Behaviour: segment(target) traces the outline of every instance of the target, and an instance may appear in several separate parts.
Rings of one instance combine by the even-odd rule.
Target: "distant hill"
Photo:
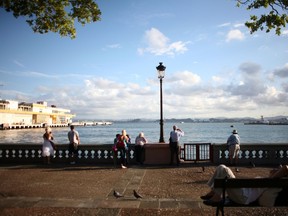
[[[236,122],[242,123],[261,120],[259,119],[261,118],[244,117],[242,118],[231,118],[221,117],[218,117],[214,118],[193,118],[195,119],[189,118],[168,118],[164,119],[164,122],[181,123],[226,123],[224,122],[233,123],[238,123]],[[129,122],[133,123],[144,122],[157,122],[160,120],[158,119],[144,119],[139,118],[135,119],[131,119],[115,120],[109,120],[110,122],[119,123],[124,123]],[[288,119],[288,116],[276,116],[272,117],[264,117],[265,120],[272,121],[282,121],[286,119]]]

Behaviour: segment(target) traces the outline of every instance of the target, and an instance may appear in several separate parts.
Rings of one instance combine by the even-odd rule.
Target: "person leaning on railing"
[[[43,135],[42,155],[45,164],[50,164],[51,162],[51,158],[55,157],[54,156],[54,150],[56,149],[55,145],[53,141],[52,129],[50,127],[46,127],[45,129],[45,133]]]
[[[144,133],[142,132],[141,131],[137,137],[136,136],[135,143],[135,150],[136,162],[141,165],[143,164],[144,160],[144,150],[145,152],[144,145],[148,142],[147,140],[144,136]]]
[[[230,165],[231,165],[235,164],[236,166],[238,162],[238,158],[240,149],[240,136],[238,134],[237,130],[233,130],[231,135],[228,137],[227,142],[228,149],[229,151],[229,155]],[[234,159],[234,163],[233,164],[233,159]]]
[[[80,143],[80,139],[78,131],[75,130],[74,125],[71,125],[70,127],[70,131],[68,132],[69,148],[70,162],[70,164],[74,164],[76,163],[75,158],[77,156],[78,152],[78,147]]]
[[[122,133],[119,137],[118,135],[117,146],[117,151],[121,152],[120,153],[121,161],[121,167],[122,169],[126,169],[127,168],[126,153],[127,144],[129,140],[129,138],[127,136],[126,130],[122,130]]]
[[[170,153],[170,165],[174,164],[173,163],[174,155],[176,155],[176,161],[178,167],[180,163],[180,146],[179,142],[181,137],[184,136],[184,132],[179,128],[175,125],[174,124],[173,129],[170,133],[169,143]]]

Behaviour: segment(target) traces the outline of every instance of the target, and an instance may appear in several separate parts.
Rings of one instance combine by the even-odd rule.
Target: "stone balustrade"
[[[241,144],[241,149],[239,157],[239,165],[259,164],[264,165],[271,165],[288,164],[288,144],[278,144]],[[199,161],[211,162],[215,164],[229,164],[229,157],[226,144],[196,143],[186,143],[181,149],[181,159],[184,161],[200,162]],[[30,163],[42,163],[42,144],[0,144],[0,163],[4,164],[13,163],[21,164]],[[77,163],[90,164],[111,164],[115,163],[114,153],[112,150],[112,144],[98,145],[90,145],[80,144],[78,151]],[[169,144],[152,143],[154,144],[145,144],[145,164],[170,164],[170,155]],[[68,163],[69,159],[68,144],[58,144],[53,161],[53,163]],[[130,164],[135,163],[135,155],[134,146],[132,143],[127,152],[127,159]],[[115,156],[120,159],[119,151]]]
[[[38,144],[25,144],[21,145],[13,144],[0,144],[0,162],[3,163],[40,163],[43,161],[42,154],[42,145]],[[92,164],[90,163],[101,164],[109,164],[114,162],[113,158],[115,153],[112,150],[112,144],[108,145],[88,145],[80,144],[78,150],[77,163]],[[69,157],[68,144],[61,144],[58,145],[53,159],[53,163],[62,163],[69,162]],[[128,152],[128,159],[130,162],[134,162],[134,145],[130,145]],[[116,157],[120,158],[119,152]]]
[[[238,164],[244,164],[242,165],[252,164],[271,165],[288,164],[288,144],[277,144],[279,143],[271,144],[266,144],[257,143],[253,144],[241,144],[240,149]],[[212,162],[216,164],[229,164],[229,154],[226,143],[221,145],[213,145],[213,158]]]

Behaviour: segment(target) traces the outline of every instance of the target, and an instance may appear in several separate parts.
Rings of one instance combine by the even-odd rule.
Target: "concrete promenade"
[[[216,165],[206,164],[183,164],[179,167],[164,166],[148,166],[142,167],[134,165],[126,169],[115,168],[109,165],[77,165],[63,164],[41,165],[0,165],[0,216],[13,215],[51,216],[59,215],[63,216],[78,215],[118,215],[174,215],[215,215],[215,208],[203,205],[200,197],[210,189],[205,184],[214,171]],[[225,215],[288,215],[288,209],[283,207],[279,208],[259,208],[229,208],[225,209]],[[244,177],[265,176],[272,167],[240,167],[240,172],[236,173],[237,177]],[[138,191],[144,198],[138,199],[133,196],[133,190]],[[113,195],[114,189],[125,196],[117,199]]]

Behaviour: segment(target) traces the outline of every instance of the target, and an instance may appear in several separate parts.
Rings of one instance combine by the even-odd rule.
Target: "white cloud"
[[[224,23],[217,26],[219,27],[226,27],[231,25],[231,23],[229,22],[228,23]]]
[[[230,30],[226,36],[226,42],[229,42],[233,40],[244,40],[245,36],[244,33],[243,33],[238,29],[233,29],[235,30]]]
[[[25,65],[18,61],[19,60],[14,60],[14,63],[19,66],[23,68],[25,68]]]
[[[217,117],[222,116],[231,117],[240,116],[245,117],[249,111],[249,116],[259,115],[259,110],[266,108],[267,112],[272,110],[276,113],[283,113],[288,104],[288,92],[284,90],[288,88],[288,83],[284,84],[281,91],[281,86],[269,85],[260,65],[250,62],[243,62],[234,73],[229,72],[214,76],[208,82],[202,81],[202,75],[187,70],[169,73],[165,76],[163,84],[163,102],[165,114],[165,118],[196,117]],[[50,104],[54,104],[60,107],[71,109],[72,113],[76,113],[78,119],[122,119],[145,118],[153,118],[157,119],[159,116],[159,80],[156,78],[151,80],[144,81],[140,84],[123,80],[114,81],[110,79],[98,77],[90,78],[78,79],[78,84],[73,86],[50,82],[51,86],[47,85],[38,87],[35,91],[37,92],[37,96],[34,100],[45,100]],[[17,93],[17,99],[25,101],[31,101],[28,95]],[[260,111],[262,115],[268,116],[268,113]],[[51,77],[45,77],[48,81],[54,79]]]
[[[119,44],[111,44],[106,46],[108,47],[106,48],[114,49],[121,48],[121,45]]]
[[[217,83],[221,83],[223,80],[224,79],[218,76],[212,76],[212,78],[213,82]]]
[[[172,83],[175,84],[175,83],[179,84],[183,86],[189,86],[198,84],[202,81],[201,80],[200,76],[191,72],[187,71],[183,71],[181,72],[177,72],[171,76],[169,77],[168,77],[167,81]]]
[[[282,35],[287,36],[288,34],[288,30],[283,30],[282,33]]]
[[[143,54],[146,52],[153,54],[157,56],[164,55],[168,55],[172,56],[178,54],[184,53],[188,50],[187,45],[189,42],[178,41],[174,42],[170,42],[169,38],[168,38],[161,32],[158,29],[154,28],[150,28],[152,29],[146,31],[144,36],[147,47],[145,48],[139,48],[138,51],[139,54]]]
[[[238,28],[246,26],[242,23],[237,23],[233,25],[235,28]]]
[[[32,71],[29,71],[21,73],[25,76],[34,77],[52,78],[57,78],[58,76],[56,75],[52,75],[39,72]]]

